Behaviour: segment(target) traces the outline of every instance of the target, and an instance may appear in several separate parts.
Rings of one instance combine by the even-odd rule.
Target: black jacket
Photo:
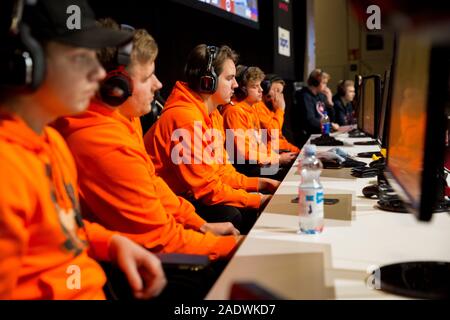
[[[333,121],[341,126],[345,125],[349,125],[353,123],[353,110],[352,105],[349,101],[345,106],[340,96],[336,94],[336,95],[333,96],[333,100],[334,106],[333,105],[334,113]]]

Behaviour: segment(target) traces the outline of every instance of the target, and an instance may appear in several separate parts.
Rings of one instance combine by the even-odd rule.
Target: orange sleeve
[[[274,144],[276,149],[287,149],[293,152],[300,152],[300,149],[288,142],[282,134],[282,130],[284,119],[284,111],[278,108],[275,112],[273,112],[267,108],[267,106],[263,103],[259,103],[256,107],[260,121],[261,126],[269,131],[266,131],[271,138],[271,149]],[[278,133],[279,133],[278,146],[275,145],[278,143],[272,143],[272,134],[271,130],[279,130]]]
[[[191,155],[187,157],[190,161],[181,161],[175,166],[175,173],[181,181],[185,181],[190,187],[193,194],[196,199],[201,199],[203,203],[207,205],[222,204],[239,207],[252,208],[259,208],[261,196],[257,194],[251,194],[242,189],[236,189],[224,182],[218,172],[220,164],[213,161],[209,163],[202,158],[197,157],[203,155],[195,153],[195,150],[208,150],[208,141],[202,137],[202,130],[194,130],[194,124],[190,123],[182,128],[191,134],[191,146],[194,146],[196,140],[201,143],[201,148],[193,148],[194,152],[190,152]],[[185,144],[178,141],[172,141],[170,150],[184,150]]]
[[[183,225],[177,222],[172,214],[178,210],[190,209],[176,197],[169,194],[173,194],[168,187],[161,189],[161,182],[154,183],[156,176],[150,176],[147,162],[136,154],[135,150],[125,147],[121,147],[102,155],[97,155],[94,161],[84,159],[89,168],[79,168],[86,171],[79,179],[81,194],[91,214],[95,214],[96,220],[109,229],[116,230],[144,246],[156,252],[173,252],[193,254],[208,254],[212,257],[224,256],[231,251],[235,243],[234,237],[217,237],[209,233],[205,234],[192,230],[184,229]],[[184,216],[186,221],[201,221],[197,218],[186,218],[190,215],[196,215],[194,211],[181,212],[179,217]],[[175,198],[176,202],[169,204]]]
[[[258,192],[258,187],[259,179],[256,177],[248,177],[240,173],[228,162],[220,166],[219,173],[223,182],[230,185],[231,187],[239,189],[240,188],[250,192]]]
[[[234,145],[236,152],[240,157],[244,157],[245,160],[254,161],[257,163],[262,164],[277,163],[280,156],[273,152],[269,147],[265,146],[267,150],[259,150],[255,137],[254,139],[249,131],[255,129],[251,123],[250,123],[245,111],[241,110],[238,108],[229,108],[224,111],[223,117],[225,128],[233,130],[232,135],[234,138]]]
[[[0,184],[0,277],[0,299],[10,299],[16,286],[22,264],[22,260],[28,248],[29,233],[27,229],[27,212],[32,212],[30,195],[27,191],[26,186],[22,185],[20,176],[13,173],[3,162],[0,168],[0,174],[2,181]]]
[[[282,128],[284,120],[284,111],[279,108],[274,112],[273,112],[266,107],[263,103],[259,103],[256,107],[260,121],[261,127],[262,127],[269,130],[273,129],[282,130]]]
[[[156,188],[159,192],[161,201],[166,211],[174,216],[177,222],[183,224],[186,228],[190,228],[195,230],[199,230],[201,226],[207,222],[195,212],[195,209],[191,203],[182,197],[176,196],[162,178],[154,176]]]
[[[89,243],[89,248],[88,252],[89,256],[96,260],[105,261],[110,261],[109,252],[109,247],[112,236],[118,233],[107,230],[100,225],[96,223],[92,223],[84,219],[83,221],[87,235],[86,241],[87,239]],[[80,238],[84,237],[81,234]]]

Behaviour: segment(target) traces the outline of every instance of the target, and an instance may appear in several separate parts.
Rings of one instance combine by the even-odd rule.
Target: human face
[[[246,102],[250,104],[251,105],[258,102],[262,100],[262,94],[261,81],[253,81],[249,83],[246,85],[247,93]]]
[[[131,66],[130,75],[133,82],[133,91],[131,96],[125,101],[123,105],[119,107],[122,114],[129,118],[142,116],[150,112],[151,108],[151,103],[153,100],[156,91],[162,88],[162,84],[155,75],[155,61],[150,61],[146,63],[137,63]]]
[[[319,85],[319,92],[323,92],[327,87],[328,81],[328,79],[322,79]]]
[[[46,47],[46,75],[43,84],[36,93],[35,97],[40,103],[52,116],[56,117],[73,114],[84,111],[97,90],[99,86],[99,82],[106,76],[106,72],[101,66],[97,59],[95,50],[90,49],[73,47],[55,42],[49,42]]]
[[[218,78],[218,84],[216,92],[212,96],[213,101],[215,105],[222,105],[230,103],[235,89],[238,87],[235,77],[236,73],[236,69],[233,60],[229,59],[225,59],[223,66],[222,71]]]
[[[355,87],[353,86],[349,86],[346,88],[345,95],[344,99],[349,102],[353,101],[353,100],[355,96]]]
[[[280,94],[283,94],[284,87],[282,83],[278,82],[273,82],[271,86],[269,92],[270,97],[272,97],[272,98]]]

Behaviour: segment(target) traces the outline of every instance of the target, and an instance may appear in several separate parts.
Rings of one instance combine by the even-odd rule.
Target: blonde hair
[[[130,57],[130,64],[127,68],[131,70],[135,64],[143,64],[154,61],[156,59],[158,52],[158,47],[154,38],[144,29],[135,29],[132,42],[133,46]],[[117,57],[118,51],[118,47],[110,47],[101,49],[97,52],[97,56],[100,62],[107,71],[117,68],[118,64]],[[104,27],[117,30],[121,30],[117,22],[110,18],[99,19],[97,23]]]

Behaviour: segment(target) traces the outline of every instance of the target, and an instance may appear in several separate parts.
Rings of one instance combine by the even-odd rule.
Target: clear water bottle
[[[331,126],[330,120],[328,115],[326,111],[324,111],[321,119],[321,123],[322,135],[328,135],[330,134]]]
[[[323,231],[324,223],[324,197],[323,188],[320,182],[320,175],[323,167],[321,161],[316,156],[316,145],[305,145],[304,150],[304,155],[299,164],[299,171],[301,178],[299,189],[299,233],[314,234],[320,233]]]

